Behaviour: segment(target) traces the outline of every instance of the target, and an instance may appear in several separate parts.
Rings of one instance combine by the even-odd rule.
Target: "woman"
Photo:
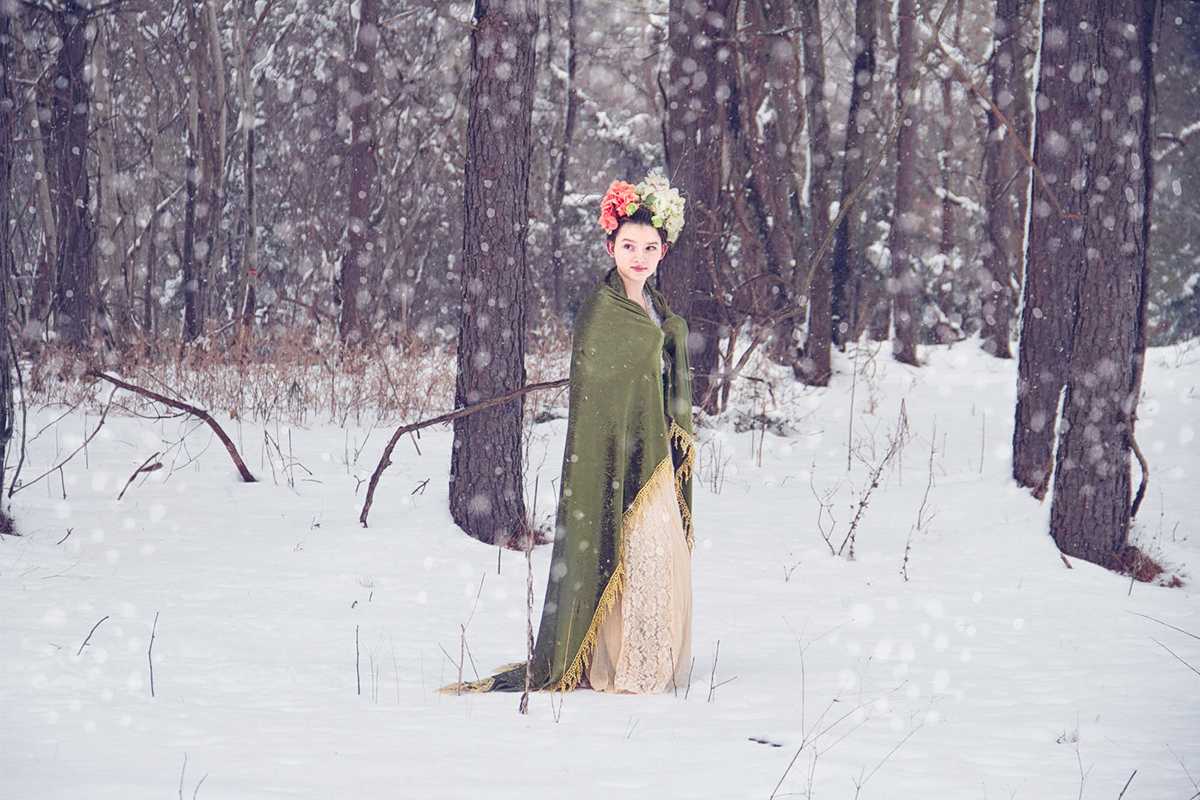
[[[532,689],[566,691],[581,687],[628,693],[662,692],[686,684],[690,665],[691,578],[691,474],[694,457],[686,323],[670,311],[662,294],[646,285],[683,225],[683,200],[664,178],[652,175],[636,187],[615,181],[603,200],[600,224],[608,234],[606,250],[616,264],[587,296],[577,313],[570,375],[569,418],[551,570],[529,681]],[[525,662],[476,683],[445,687],[451,691],[522,691],[527,683]]]

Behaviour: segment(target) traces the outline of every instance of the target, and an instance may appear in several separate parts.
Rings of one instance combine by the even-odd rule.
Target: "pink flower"
[[[636,211],[640,198],[634,186],[621,181],[614,181],[602,201],[601,207],[600,226],[609,234],[613,233],[619,226],[619,217],[626,216]]]

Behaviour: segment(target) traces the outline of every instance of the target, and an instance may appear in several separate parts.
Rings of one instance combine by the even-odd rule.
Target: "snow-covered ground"
[[[224,421],[261,483],[242,484],[220,444],[192,421],[111,415],[83,453],[11,498],[21,537],[0,537],[0,798],[615,798],[1106,798],[1187,800],[1200,790],[1200,605],[1194,572],[1200,550],[1200,347],[1163,349],[1150,355],[1137,434],[1153,470],[1136,540],[1184,582],[1181,589],[1135,583],[1083,562],[1064,563],[1047,534],[1048,510],[1008,477],[1015,364],[993,361],[968,344],[922,351],[928,365],[917,371],[879,355],[837,356],[835,382],[826,390],[745,381],[737,408],[699,433],[693,679],[677,696],[535,695],[523,717],[513,695],[442,696],[465,650],[467,678],[523,657],[525,626],[525,556],[475,543],[453,526],[447,511],[449,432],[436,428],[400,445],[379,489],[367,530],[357,524],[363,493],[390,431]],[[95,430],[98,412],[31,409],[24,482],[54,467]],[[528,482],[543,520],[552,514],[565,424],[561,418],[532,428]],[[837,555],[876,467],[900,433],[904,414],[908,436],[860,515],[852,560]],[[763,412],[785,432],[737,431],[737,412]],[[539,611],[549,552],[544,546],[532,558]],[[131,473],[158,451],[165,468],[138,477],[117,500]]]

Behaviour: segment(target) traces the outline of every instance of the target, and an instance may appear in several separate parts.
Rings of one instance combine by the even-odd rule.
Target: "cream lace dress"
[[[691,656],[691,627],[692,601],[690,556],[676,494],[673,469],[659,470],[645,489],[646,508],[632,524],[622,530],[622,558],[625,574],[622,592],[599,628],[597,644],[588,672],[588,680],[593,690],[620,693],[654,693],[685,689],[689,679]],[[647,301],[651,318],[661,326],[662,321]]]

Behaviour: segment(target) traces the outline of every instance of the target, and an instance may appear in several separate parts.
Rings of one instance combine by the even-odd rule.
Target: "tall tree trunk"
[[[341,301],[339,335],[343,343],[361,343],[364,335],[362,312],[371,302],[367,274],[374,247],[370,215],[372,204],[371,188],[375,170],[374,152],[375,142],[371,111],[374,93],[375,59],[379,35],[379,0],[360,0],[358,26],[355,37],[356,46],[352,67],[352,90],[349,95],[351,130],[351,143],[349,151],[349,217],[347,223],[347,250],[341,270],[338,291]]]
[[[869,138],[866,133],[870,115],[869,103],[872,93],[875,68],[876,0],[855,0],[855,56],[847,122],[841,185],[841,203],[843,208],[849,195],[864,178],[868,159],[864,149]],[[862,271],[862,255],[856,252],[856,241],[860,233],[864,215],[861,206],[845,216],[836,231],[831,264],[831,340],[838,346],[843,346],[859,327],[851,313],[855,305],[853,297],[853,276]]]
[[[576,86],[577,51],[576,20],[576,0],[567,0],[567,45],[568,51],[565,87],[566,105],[563,133],[560,143],[557,161],[554,165],[550,202],[551,224],[551,274],[553,311],[561,318],[565,313],[566,298],[565,287],[565,259],[562,250],[563,205],[566,187],[566,180],[579,103]]]
[[[184,310],[183,338],[186,343],[192,341],[200,335],[203,325],[199,300],[200,290],[200,279],[196,256],[197,220],[196,209],[199,191],[199,172],[200,166],[198,157],[200,133],[199,100],[200,87],[199,72],[194,58],[188,57],[190,80],[187,87],[186,129],[187,133],[186,148],[185,205],[181,271],[183,284]],[[190,35],[194,37],[196,28],[193,22],[195,14],[191,2],[184,2],[188,11]]]
[[[219,247],[217,239],[226,210],[225,169],[227,151],[228,97],[225,62],[220,45],[220,34],[217,12],[218,1],[223,8],[225,0],[206,0],[201,22],[207,41],[209,67],[212,78],[211,97],[205,117],[206,139],[208,143],[206,168],[208,220],[206,242],[207,252],[203,269],[210,295],[216,279]]]
[[[729,93],[727,45],[720,43],[733,32],[732,0],[712,0],[705,4],[689,0],[670,0],[668,37],[671,54],[667,92],[666,158],[667,173],[688,201],[687,223],[662,265],[659,281],[673,309],[685,317],[690,327],[689,348],[693,373],[693,398],[710,414],[719,408],[719,307],[714,295],[722,228],[720,204],[722,183],[722,116]]]
[[[891,285],[894,330],[893,357],[898,361],[916,366],[918,362],[916,354],[916,273],[915,234],[920,226],[916,200],[918,177],[916,158],[916,129],[915,108],[910,108],[908,118],[903,121],[896,139],[896,177],[894,218],[891,233]],[[910,91],[916,55],[914,0],[897,0],[897,40],[896,111],[900,115],[906,95]]]
[[[25,103],[29,128],[34,133],[29,144],[33,156],[34,178],[36,185],[36,208],[44,239],[44,246],[36,263],[33,284],[29,299],[25,322],[25,336],[37,336],[42,333],[50,311],[50,305],[56,280],[58,246],[57,239],[56,208],[51,198],[51,187],[54,182],[51,164],[47,156],[48,127],[42,115],[43,93],[48,93],[45,82],[40,82],[29,101]],[[28,48],[20,47],[15,50],[20,72],[26,75],[37,75],[41,69],[34,66]],[[17,42],[23,38],[22,13],[6,15],[11,25],[11,34]]]
[[[89,89],[84,73],[88,51],[88,9],[74,1],[65,3],[64,10],[53,12],[58,34],[62,42],[49,84],[52,97],[50,147],[55,159],[56,203],[58,236],[57,289],[53,302],[60,339],[71,347],[82,349],[90,344],[95,310],[95,288],[96,280],[88,177],[86,167],[89,119]]]
[[[519,389],[525,382],[524,353],[526,326],[526,236],[529,222],[528,201],[537,22],[537,0],[476,0],[472,40],[468,120],[465,140],[464,219],[461,326],[459,331],[456,406],[463,407]],[[473,537],[494,544],[513,540],[525,523],[522,447],[523,402],[519,400],[455,420],[449,507],[454,521]]]
[[[997,0],[993,30],[993,50],[990,62],[992,101],[1017,131],[1015,136],[992,112],[988,117],[988,132],[985,147],[986,232],[981,279],[981,337],[984,350],[999,358],[1011,358],[1010,323],[1014,309],[1014,285],[1022,271],[1025,207],[1028,189],[1028,173],[1018,148],[1018,141],[1029,143],[1029,109],[1020,23],[1028,0]]]
[[[120,196],[123,179],[118,172],[115,152],[113,120],[116,114],[111,102],[109,87],[111,78],[107,58],[111,20],[101,15],[92,20],[97,33],[92,48],[92,92],[95,109],[99,118],[95,131],[95,138],[99,167],[99,179],[97,185],[99,218],[98,223],[98,271],[99,275],[98,298],[106,328],[118,324],[126,324],[129,319],[130,306],[123,266],[127,238],[123,234],[124,220],[120,210]]]
[[[812,223],[812,253],[816,253],[827,234],[830,225],[828,184],[830,171],[829,126],[824,95],[824,62],[821,24],[818,0],[799,0],[803,37],[803,53],[806,90],[805,97],[809,128],[810,170],[809,193]],[[797,375],[804,383],[814,386],[827,386],[832,373],[830,355],[832,321],[832,283],[831,260],[825,255],[817,264],[807,289],[808,301],[808,330]],[[807,271],[807,264],[800,268]]]
[[[1032,489],[1036,497],[1044,497],[1052,473],[1055,430],[1061,392],[1064,387],[1077,305],[1077,271],[1085,256],[1083,216],[1088,213],[1086,180],[1091,131],[1075,125],[1091,116],[1091,83],[1072,79],[1072,67],[1090,64],[1096,48],[1087,46],[1092,33],[1079,30],[1081,6],[1094,0],[1045,0],[1043,7],[1041,56],[1036,99],[1036,127],[1034,160],[1046,185],[1036,181],[1032,190],[1021,318],[1017,392],[1013,441],[1013,476],[1019,485]]]
[[[12,247],[13,230],[10,222],[14,215],[12,178],[15,153],[12,131],[16,130],[18,105],[12,78],[16,68],[15,41],[11,33],[11,22],[14,14],[0,9],[0,133],[0,178],[0,497],[4,495],[6,452],[13,429],[13,397],[9,299],[11,278],[15,273],[15,260]],[[0,532],[12,533],[11,523],[4,512],[0,510]]]
[[[939,157],[940,186],[941,190],[939,248],[941,267],[937,276],[935,297],[939,311],[939,319],[935,326],[935,341],[942,345],[955,341],[957,325],[950,316],[955,278],[954,259],[953,217],[954,209],[951,162],[951,155],[954,149],[954,130],[953,79],[950,74],[945,74],[941,81],[942,112],[940,122],[942,130],[942,139]],[[953,43],[957,51],[961,45],[962,2],[956,4]]]
[[[249,33],[253,20],[254,0],[243,0],[243,6],[235,25],[235,33],[240,61],[238,71],[238,91],[243,159],[243,186],[244,200],[242,266],[244,297],[234,297],[235,319],[240,311],[240,339],[245,343],[252,333],[257,300],[258,250],[254,155],[256,141],[255,132],[257,108],[253,75],[253,55],[249,50]]]
[[[1084,257],[1069,266],[1081,274],[1056,463],[1050,530],[1061,551],[1109,567],[1129,566],[1131,561],[1127,539],[1130,520],[1131,445],[1145,352],[1145,316],[1149,264],[1150,204],[1153,192],[1154,97],[1153,45],[1157,28],[1158,4],[1139,0],[1074,0],[1068,20],[1090,22],[1085,34],[1076,23],[1066,30],[1067,39],[1084,39],[1090,58],[1072,64],[1071,69],[1092,69],[1079,83],[1088,88],[1089,114],[1081,117],[1090,147],[1083,180],[1088,190],[1088,208],[1083,221]]]
[[[791,40],[781,32],[789,27],[787,4],[778,0],[756,0],[743,6],[742,39],[740,43],[736,116],[740,123],[736,134],[744,164],[738,169],[746,175],[744,192],[732,191],[735,209],[744,228],[743,271],[752,279],[765,275],[766,279],[753,284],[761,313],[777,312],[795,298],[790,288],[796,286],[798,257],[802,242],[799,207],[792,199],[801,193],[803,169],[795,169],[792,162],[796,128],[803,126],[803,110],[793,105],[792,96],[797,68],[797,55]],[[772,355],[783,362],[796,363],[795,318],[782,323],[773,333]]]

